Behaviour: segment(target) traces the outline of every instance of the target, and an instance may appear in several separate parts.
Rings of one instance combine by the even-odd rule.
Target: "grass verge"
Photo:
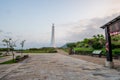
[[[13,61],[13,59],[0,63],[1,64],[12,64],[17,62]]]

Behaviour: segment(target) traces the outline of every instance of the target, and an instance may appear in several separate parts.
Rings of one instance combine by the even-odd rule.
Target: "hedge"
[[[91,55],[91,54],[93,51],[93,49],[91,48],[74,48],[75,53],[78,54],[87,55]]]
[[[89,55],[93,54],[91,53],[96,49],[89,48],[74,48],[76,54]],[[120,55],[120,48],[117,48],[112,50],[113,57],[119,55]],[[106,50],[104,48],[100,50],[102,50],[102,55],[106,56]]]

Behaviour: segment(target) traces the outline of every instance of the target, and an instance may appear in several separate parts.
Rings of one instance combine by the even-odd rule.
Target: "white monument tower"
[[[53,23],[52,26],[52,31],[51,42],[51,46],[55,48],[55,28]]]

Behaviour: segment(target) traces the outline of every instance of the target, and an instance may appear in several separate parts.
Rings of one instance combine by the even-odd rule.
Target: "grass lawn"
[[[0,56],[0,58],[3,57],[5,56]]]
[[[6,56],[0,56],[0,58],[4,57],[8,57]]]
[[[1,64],[12,64],[17,62],[13,61],[13,59],[0,63]]]
[[[69,49],[67,48],[62,48],[62,50],[63,50],[68,53],[69,53]]]
[[[48,51],[44,51],[38,50],[24,50],[23,53],[50,53]]]
[[[56,53],[58,51],[54,50],[26,50],[22,51],[22,53]]]
[[[23,53],[56,53],[57,52],[55,48],[51,48],[47,47],[49,48],[32,48],[20,51]]]

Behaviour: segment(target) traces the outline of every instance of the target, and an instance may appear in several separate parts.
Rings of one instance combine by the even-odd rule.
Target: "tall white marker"
[[[52,26],[52,31],[51,42],[51,46],[55,48],[56,47],[55,44],[55,27],[53,23]]]

